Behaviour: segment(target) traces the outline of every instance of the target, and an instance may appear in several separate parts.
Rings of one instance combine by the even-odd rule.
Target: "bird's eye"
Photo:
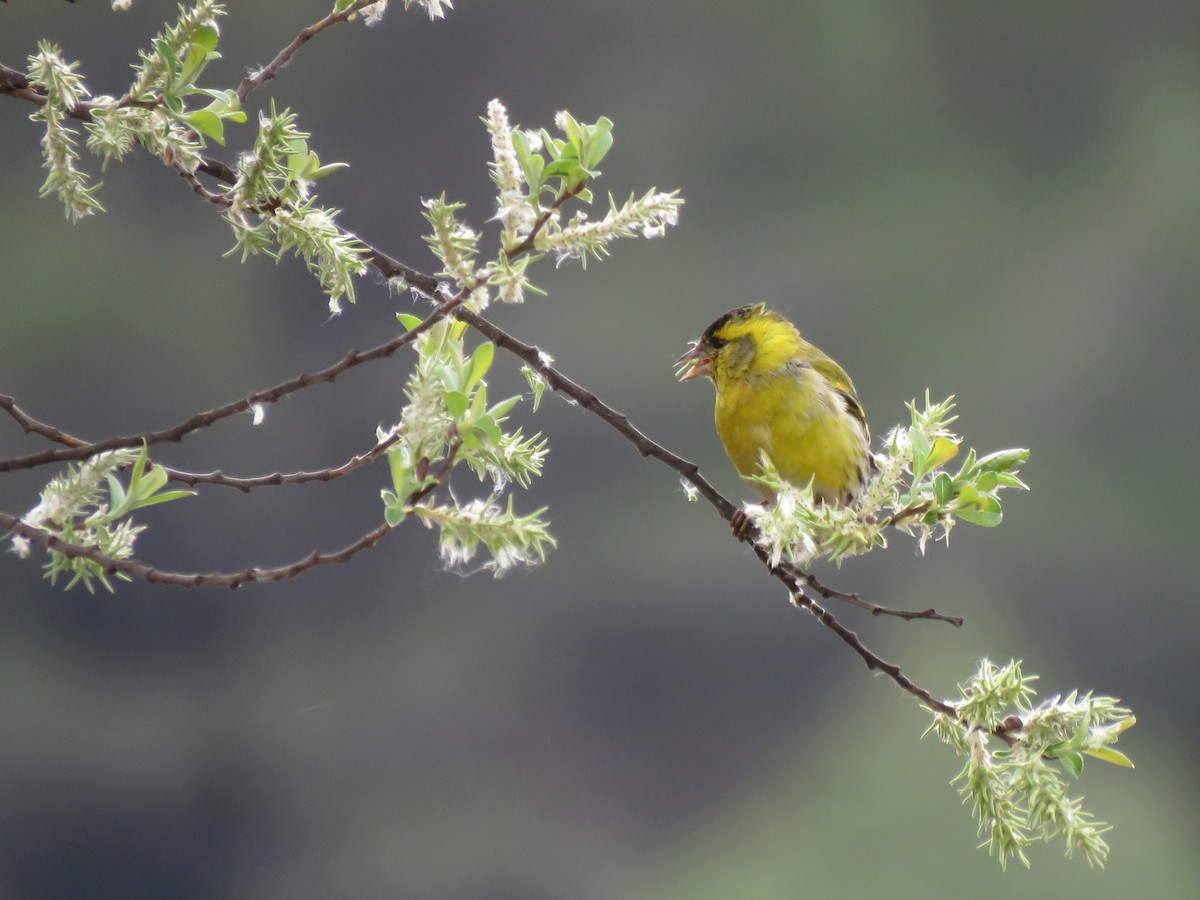
[[[710,338],[709,343],[710,347],[715,350],[719,350],[727,344],[727,340],[726,339],[714,336],[715,337]]]

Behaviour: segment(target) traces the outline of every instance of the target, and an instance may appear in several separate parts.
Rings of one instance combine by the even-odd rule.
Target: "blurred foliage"
[[[530,501],[554,508],[559,547],[538,570],[496,581],[443,574],[431,534],[383,544],[348,567],[229,597],[128,586],[116,597],[62,596],[41,585],[36,567],[0,559],[0,750],[4,756],[0,893],[9,896],[789,896],[828,893],[1129,896],[1187,896],[1198,879],[1192,748],[1200,737],[1192,638],[1200,623],[1186,550],[1192,545],[1193,342],[1200,329],[1200,178],[1200,11],[1193,3],[608,3],[462,0],[444,21],[393,14],[375,29],[337,28],[308,45],[275,85],[327,157],[352,164],[321,190],[346,226],[419,268],[431,269],[420,200],[443,192],[484,211],[492,192],[478,112],[499,95],[518,121],[548,122],[559,109],[612,120],[621,152],[604,160],[610,185],[678,184],[690,204],[678,231],[581,274],[570,264],[537,281],[550,295],[495,315],[659,439],[698,462],[730,496],[745,496],[713,435],[708,397],[676,392],[669,365],[680,344],[723,309],[768,299],[848,368],[876,430],[903,417],[903,403],[923,390],[958,396],[973,443],[1033,447],[1032,491],[997,532],[962,529],[918,566],[902,546],[849,563],[827,580],[893,606],[929,604],[967,617],[963,630],[843,616],[876,650],[945,695],[976,658],[1021,656],[1055,688],[1086,686],[1121,697],[1140,717],[1125,741],[1137,772],[1089,768],[1088,801],[1111,822],[1114,855],[1101,873],[1036,847],[1033,872],[996,870],[947,784],[958,763],[926,739],[921,711],[793,609],[714,517],[683,500],[677,481],[550,396],[531,425],[556,447]],[[397,299],[367,280],[355,308],[331,322],[302,264],[223,260],[229,232],[170,171],[145,159],[105,172],[105,213],[69,227],[55,201],[36,199],[44,177],[29,106],[4,98],[0,261],[0,386],[37,416],[88,437],[155,426],[333,360],[394,330]],[[370,470],[344,485],[278,490],[252,502],[215,493],[149,510],[139,553],[163,567],[222,568],[332,547],[376,520],[386,473]],[[411,355],[275,409],[263,429],[238,420],[172,449],[164,463],[248,474],[332,464],[372,443],[375,425],[396,419]],[[142,0],[121,16],[102,4],[15,3],[0,5],[0,60],[15,68],[48,37],[104,91],[119,92],[167,7]],[[324,1],[234,4],[204,83],[233,84],[326,10]],[[3,508],[29,509],[44,478],[0,481]],[[497,397],[525,389],[518,365],[497,355],[491,374]],[[0,451],[28,453],[41,445],[0,423]],[[909,350],[930,326],[942,336],[935,349]]]

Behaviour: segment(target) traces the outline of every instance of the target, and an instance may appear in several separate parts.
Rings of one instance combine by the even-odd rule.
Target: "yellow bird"
[[[680,382],[704,376],[711,378],[716,389],[715,420],[717,432],[732,463],[743,479],[760,474],[760,451],[766,451],[783,479],[800,488],[812,481],[814,497],[831,505],[851,504],[862,493],[874,466],[865,414],[849,377],[835,361],[803,338],[791,322],[762,304],[743,306],[722,315],[707,328],[691,350],[677,360]],[[768,502],[774,498],[759,482],[749,482]]]

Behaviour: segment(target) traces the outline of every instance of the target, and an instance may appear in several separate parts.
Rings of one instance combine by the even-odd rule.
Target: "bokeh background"
[[[1193,896],[1200,874],[1195,555],[1196,347],[1200,331],[1200,7],[1191,2],[486,2],[463,0],[443,22],[394,9],[378,28],[340,27],[314,40],[250,107],[292,106],[323,159],[352,163],[319,187],[351,230],[426,271],[419,200],[446,191],[479,227],[492,215],[483,110],[498,95],[524,127],[548,125],[557,109],[616,121],[616,145],[597,188],[615,193],[681,187],[689,203],[666,240],[625,242],[605,263],[537,270],[548,297],[492,315],[658,439],[693,460],[730,496],[746,497],[714,437],[709,386],[673,384],[671,362],[716,314],[747,301],[770,300],[853,374],[877,436],[904,418],[908,398],[956,394],[968,443],[982,450],[1031,446],[1030,493],[1008,497],[1006,523],[994,532],[964,525],[921,560],[908,540],[821,576],[878,602],[962,613],[966,627],[880,620],[836,610],[875,650],[945,697],[983,658],[1023,658],[1048,693],[1087,688],[1123,697],[1140,719],[1122,742],[1137,770],[1090,764],[1079,786],[1095,813],[1115,823],[1106,871],[1035,845],[1031,872],[989,859],[950,786],[958,762],[923,732],[926,714],[787,599],[706,505],[686,503],[676,477],[583,412],[551,397],[525,427],[551,437],[548,471],[519,505],[550,505],[559,547],[542,567],[503,578],[443,571],[432,534],[411,524],[347,566],[314,571],[293,582],[226,593],[123,585],[112,595],[50,589],[36,565],[0,555],[0,897],[58,897],[771,898],[819,896]],[[387,339],[412,301],[364,280],[357,305],[335,320],[297,260],[237,262],[226,226],[163,165],[139,155],[103,173],[106,214],[71,227],[54,200],[39,201],[38,134],[24,102],[0,101],[0,387],[38,417],[90,438],[160,427]],[[238,493],[221,489],[149,512],[140,555],[161,568],[191,571],[272,565],[345,544],[380,521],[383,468],[331,484]],[[247,475],[335,465],[372,444],[375,425],[395,421],[410,357],[399,356],[280,402],[258,429],[242,416],[155,452],[166,463]],[[121,16],[98,0],[70,4],[17,0],[0,7],[0,61],[20,68],[40,36],[56,38],[99,93],[121,93],[132,58],[176,4],[141,0]],[[230,87],[327,10],[327,1],[232,2],[208,85]],[[0,509],[24,512],[51,471],[0,478]],[[43,447],[2,419],[0,454]],[[493,389],[521,390],[517,363],[500,355]],[[220,153],[230,160],[252,138],[243,128]]]

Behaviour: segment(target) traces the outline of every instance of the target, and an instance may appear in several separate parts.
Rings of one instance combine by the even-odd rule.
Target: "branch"
[[[583,408],[596,415],[629,440],[642,456],[656,458],[688,480],[714,507],[725,520],[731,523],[737,508],[721,494],[701,475],[698,466],[669,451],[636,428],[625,415],[618,412],[553,367],[536,348],[519,340],[484,318],[461,307],[454,315],[525,362],[542,376],[551,388],[572,398]],[[929,692],[912,682],[897,665],[888,662],[866,647],[856,633],[840,624],[836,618],[806,594],[804,588],[809,587],[828,597],[843,599],[852,597],[824,586],[813,576],[791,565],[772,565],[767,551],[756,544],[752,544],[755,553],[770,572],[787,586],[794,605],[809,612],[859,654],[869,669],[885,673],[898,685],[930,708],[957,717],[953,707],[935,699]],[[952,622],[956,619],[935,613],[907,613],[910,618],[941,618]],[[860,600],[858,605],[873,607]],[[888,611],[892,614],[905,614],[901,611]]]
[[[332,382],[347,370],[367,362],[388,357],[417,338],[443,317],[454,312],[466,299],[468,292],[461,291],[452,297],[447,297],[425,320],[408,332],[367,351],[351,351],[340,361],[322,370],[297,376],[271,388],[253,393],[239,400],[198,413],[170,428],[111,438],[90,443],[0,460],[0,472],[33,468],[47,464],[81,459],[108,450],[179,441],[188,434],[236,414],[249,411],[254,405],[274,403],[283,397],[319,383]],[[0,408],[10,411],[16,405],[14,398],[0,394]]]
[[[357,455],[339,466],[313,471],[304,471],[284,474],[279,472],[253,477],[240,477],[228,476],[217,470],[207,473],[192,473],[164,466],[162,467],[172,481],[189,485],[206,484],[235,488],[245,493],[259,487],[334,481],[369,465],[382,456],[399,440],[400,434],[393,432],[368,451]]]
[[[704,478],[697,465],[673,453],[637,429],[626,416],[604,403],[597,396],[556,369],[536,347],[520,340],[488,320],[464,307],[460,307],[452,314],[491,341],[521,359],[541,376],[552,389],[571,398],[581,407],[599,417],[628,440],[643,457],[654,457],[677,472],[698,490],[727,522],[731,523],[738,509]],[[899,686],[932,709],[956,717],[954,709],[911,681],[897,665],[888,662],[866,647],[856,633],[840,624],[836,618],[806,594],[803,588],[808,587],[825,597],[847,600],[853,597],[876,615],[887,614],[910,618],[935,618],[961,625],[961,618],[945,616],[932,610],[916,613],[873,606],[858,598],[826,587],[812,575],[792,565],[772,565],[766,550],[753,543],[755,553],[772,574],[786,585],[794,605],[811,613],[857,652],[871,670],[884,672]],[[422,293],[436,298],[440,289],[436,279],[413,270],[367,243],[368,256],[384,277],[400,279]]]
[[[393,433],[364,453],[355,456],[342,465],[309,472],[300,472],[288,474],[278,473],[246,478],[227,476],[218,470],[208,473],[193,473],[158,464],[172,481],[193,486],[204,483],[234,488],[246,492],[258,487],[335,480],[370,464],[384,454],[399,438],[399,434]],[[70,447],[89,447],[89,443],[56,427],[41,422],[28,415],[9,397],[0,394],[0,408],[7,412],[26,433],[38,434],[54,442]]]
[[[538,235],[556,211],[562,207],[567,201],[581,193],[585,189],[587,182],[583,181],[571,189],[563,191],[547,209],[543,210],[523,241],[514,247],[505,249],[505,254],[510,261],[515,259],[529,252],[534,249]]]
[[[133,560],[115,559],[94,548],[71,544],[41,529],[28,524],[0,511],[0,527],[67,556],[92,560],[102,566],[106,575],[120,574],[151,583],[193,588],[198,587],[220,587],[234,589],[246,583],[264,583],[288,580],[310,569],[320,566],[347,562],[359,552],[376,544],[394,528],[386,523],[367,533],[339,551],[322,553],[315,550],[303,558],[287,565],[275,568],[249,567],[238,572],[224,573],[180,573],[166,572]]]
[[[139,578],[149,583],[193,588],[202,587],[217,587],[235,589],[246,583],[265,583],[289,580],[315,567],[346,562],[361,551],[375,545],[396,527],[385,522],[339,551],[324,553],[315,550],[300,560],[277,568],[251,567],[232,573],[180,573],[166,572],[132,559],[118,559],[95,548],[71,543],[8,514],[0,512],[0,528],[70,557],[88,559],[100,565],[105,575],[122,575],[129,578]],[[454,434],[447,454],[433,479],[412,492],[405,504],[410,507],[432,495],[447,484],[463,441]],[[397,437],[393,435],[370,452],[375,455],[384,452]]]
[[[926,619],[944,621],[960,628],[964,621],[962,617],[942,614],[931,607],[920,611],[907,610],[877,605],[862,599],[859,594],[837,591],[823,584],[810,574],[792,564],[783,563],[801,583],[815,590],[825,599],[835,599],[868,611],[874,616],[892,616],[908,621],[916,619]]]
[[[244,78],[237,89],[236,93],[240,103],[244,104],[246,98],[251,92],[276,76],[302,46],[318,34],[334,25],[347,21],[363,8],[376,0],[356,0],[352,4],[340,13],[332,12],[324,18],[313,24],[304,28],[267,66]]]
[[[38,103],[44,103],[44,97],[37,91],[30,86],[27,76],[22,72],[0,64],[0,94],[7,94]]]

